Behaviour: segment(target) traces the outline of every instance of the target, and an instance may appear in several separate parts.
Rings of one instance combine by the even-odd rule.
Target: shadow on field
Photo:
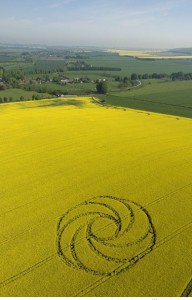
[[[71,105],[79,107],[83,107],[84,105],[85,104],[81,101],[77,100],[65,100],[55,99],[57,100],[52,100],[52,102],[50,103],[42,103],[42,106],[41,104],[36,106],[37,107],[48,107],[63,106],[69,106]]]
[[[53,100],[39,100],[38,103],[35,103],[35,100],[31,106],[29,103],[30,102],[20,103],[19,104],[21,109],[38,108],[46,108],[50,107],[65,106],[75,106],[79,108],[83,108],[84,106],[84,102],[79,100],[72,99],[70,100],[55,99]]]

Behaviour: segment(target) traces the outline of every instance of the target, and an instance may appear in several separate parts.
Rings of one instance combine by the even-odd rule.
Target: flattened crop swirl
[[[110,276],[115,275],[123,271],[128,269],[141,259],[152,250],[155,244],[156,238],[155,230],[150,216],[146,209],[140,205],[132,201],[118,198],[111,196],[98,196],[82,203],[68,210],[59,220],[57,228],[57,253],[64,263],[70,267],[90,273],[94,275],[103,276]]]

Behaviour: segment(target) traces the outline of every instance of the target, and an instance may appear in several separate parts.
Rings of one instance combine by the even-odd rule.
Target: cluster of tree
[[[146,73],[142,74],[132,73],[130,77],[131,80],[149,79],[160,79],[165,78],[170,76],[164,73],[156,73],[150,74]]]
[[[37,94],[33,94],[32,96],[32,100],[39,100],[45,97],[43,96],[41,96]]]
[[[40,94],[49,94],[55,96],[59,96],[63,94],[66,95],[69,93],[67,91],[63,91],[63,90],[59,88],[59,85],[57,89],[47,86],[46,88],[45,86],[43,87],[39,85],[25,85],[27,86],[23,86],[22,88],[27,91],[33,91]],[[37,94],[33,94],[32,99],[33,100],[38,100],[44,96],[40,96]]]
[[[50,91],[44,87],[43,87],[36,85],[26,85],[22,87],[24,88],[23,89],[27,91],[35,91],[39,93],[47,93]]]
[[[12,102],[13,100],[13,98],[11,97],[0,97],[0,103]]]
[[[165,78],[173,80],[192,80],[192,73],[191,73],[176,72],[171,74],[161,73],[154,73],[150,74],[146,73],[144,74],[140,74],[132,73],[129,79],[127,80],[136,81],[134,80],[147,79],[163,79]],[[115,80],[120,81],[124,81],[124,78],[117,76],[115,79]]]
[[[77,55],[75,54],[73,55],[67,55],[66,54],[65,59],[74,59],[74,58],[78,59],[82,59],[89,58],[89,56],[86,56],[78,54]]]
[[[187,73],[179,72],[175,72],[177,73],[172,73],[170,76],[172,80],[192,80],[192,73]]]
[[[92,64],[87,64],[86,62],[82,61],[77,61],[75,62],[74,62],[67,67],[68,70],[71,71],[79,71],[83,70],[87,71],[91,70],[96,71],[121,71],[121,68],[110,67],[94,66],[90,65]]]
[[[79,67],[68,67],[68,70],[71,71],[83,71],[81,70],[87,71],[91,71],[89,70],[96,71],[119,71],[123,70],[121,68],[109,67],[100,67],[86,66],[83,66]]]
[[[120,76],[114,76],[115,81],[122,82],[131,82],[131,80],[134,80],[129,77],[125,76],[124,77]]]
[[[8,97],[4,96],[6,97],[0,97],[0,103],[5,103],[14,101],[12,97]],[[24,101],[24,96],[20,96],[19,100],[22,101]]]
[[[4,96],[6,97],[0,97],[0,103],[5,103],[14,101],[12,97],[8,97]],[[24,101],[24,99],[25,101],[24,96],[20,96],[19,100],[22,101]]]
[[[106,94],[108,90],[107,82],[105,80],[101,80],[97,82],[96,87],[97,93],[102,94]]]
[[[13,102],[23,101],[30,100],[28,96],[26,100],[24,96],[20,96],[19,99],[20,100],[13,100],[13,98],[12,97],[8,97],[4,96],[6,97],[0,97],[0,103],[6,103],[11,102],[15,101]],[[31,98],[31,100],[40,100],[46,98],[48,97],[46,95],[46,97],[43,95],[41,95],[41,96],[37,94],[33,94]]]
[[[26,62],[30,62],[28,63],[33,62],[33,57],[31,53],[25,51],[21,53],[21,55],[22,59]]]
[[[13,85],[17,83],[18,83],[19,80],[24,80],[25,78],[25,72],[19,69],[15,70],[14,70],[10,72],[5,72],[4,70],[2,77],[2,81],[7,84]]]
[[[28,71],[29,74],[45,74],[58,73],[62,73],[66,71],[66,68],[64,67],[59,67],[50,69],[46,69],[48,70],[41,68],[43,67],[39,68],[36,67]]]
[[[134,79],[134,76],[131,76],[130,78],[126,76],[122,77],[120,76],[116,76],[114,77],[116,82],[117,80],[119,83],[118,87],[121,88],[131,87],[135,85],[135,80],[138,78]]]

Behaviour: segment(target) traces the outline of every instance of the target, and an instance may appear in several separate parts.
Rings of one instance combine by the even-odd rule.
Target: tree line
[[[82,66],[82,67],[80,66],[78,67],[68,67],[68,70],[71,71],[91,71],[89,70],[94,71],[119,71],[123,70],[121,68],[111,67],[100,67],[84,66],[86,67]]]
[[[154,73],[150,74],[146,73],[142,74],[132,73],[130,77],[131,80],[149,79],[163,79],[180,80],[192,80],[192,73],[186,73],[179,71],[181,72],[175,72],[170,74],[162,73]],[[121,79],[122,81],[124,80],[122,79]]]

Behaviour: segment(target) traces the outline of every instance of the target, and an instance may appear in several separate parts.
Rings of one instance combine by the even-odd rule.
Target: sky
[[[38,44],[70,46],[91,46],[113,48],[127,48],[134,49],[138,48],[155,49],[166,49],[182,47],[192,47],[192,40],[191,36],[192,30],[192,0],[5,0],[0,0],[0,43],[11,43]]]

